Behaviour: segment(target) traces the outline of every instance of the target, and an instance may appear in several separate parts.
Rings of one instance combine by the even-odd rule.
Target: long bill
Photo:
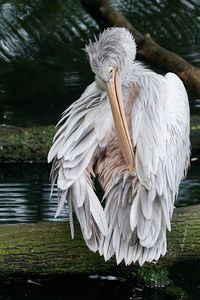
[[[134,154],[132,145],[125,116],[123,101],[123,98],[121,88],[121,83],[119,74],[117,70],[114,70],[113,75],[109,80],[108,82],[105,82],[106,88],[110,103],[114,122],[115,127],[118,140],[119,146],[127,165],[129,170],[132,172],[134,168]]]

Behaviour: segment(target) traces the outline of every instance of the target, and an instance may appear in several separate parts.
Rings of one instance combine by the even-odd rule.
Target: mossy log
[[[38,276],[54,274],[55,275],[66,273],[74,274],[75,273],[111,273],[125,269],[125,274],[128,276],[133,273],[135,266],[126,267],[122,264],[117,267],[114,259],[104,263],[104,259],[97,254],[90,252],[85,245],[77,225],[74,241],[71,239],[69,227],[68,223],[54,222],[50,223],[10,225],[2,225],[0,228],[0,274],[6,278],[15,276],[19,274],[30,276],[31,275],[38,275]],[[168,267],[175,263],[193,259],[200,260],[200,205],[176,209],[173,220],[171,233],[168,233],[168,251],[166,256],[160,259],[156,266],[161,267]]]
[[[18,162],[23,161],[32,161],[36,162],[47,161],[47,154],[51,146],[53,137],[55,133],[55,126],[42,126],[40,127],[25,128],[13,127],[0,127],[0,161]]]
[[[42,127],[23,128],[9,127],[0,127],[0,162],[22,162],[26,161],[39,162],[47,162],[47,155],[51,145],[53,137],[55,133],[55,126],[44,126]],[[192,150],[193,154],[199,156],[200,152],[200,116],[192,116],[191,121],[191,134]]]
[[[200,97],[200,69],[196,68],[183,58],[175,53],[166,49],[162,47],[157,43],[153,39],[149,33],[143,34],[137,29],[120,13],[114,9],[111,5],[109,0],[100,0],[96,1],[92,0],[80,0],[83,6],[90,14],[96,21],[99,25],[101,29],[110,26],[114,26],[125,27],[129,29],[133,34],[135,38],[137,44],[138,50],[138,54],[144,59],[148,62],[164,70],[173,72],[177,74],[183,81],[187,87],[194,91]]]

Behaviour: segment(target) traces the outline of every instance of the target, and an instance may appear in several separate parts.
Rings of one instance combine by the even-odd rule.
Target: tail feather
[[[142,266],[146,261],[158,260],[159,256],[165,254],[166,250],[166,231],[167,225],[163,212],[163,206],[161,202],[163,196],[159,196],[156,192],[150,190],[150,196],[148,190],[137,180],[131,180],[130,172],[128,177],[126,174],[126,182],[123,181],[123,174],[118,176],[118,181],[115,180],[115,184],[113,187],[106,191],[106,203],[105,214],[108,225],[108,232],[106,236],[102,236],[99,250],[100,254],[105,256],[105,261],[115,254],[117,263],[118,265],[123,259],[127,265],[137,261]]]
[[[70,226],[71,236],[73,240],[74,237],[74,230],[73,215],[72,200],[72,194],[70,190],[68,194],[69,211],[69,216]]]
[[[61,193],[61,195],[60,199],[58,199],[58,204],[57,209],[55,215],[55,217],[56,219],[61,212],[63,208],[66,201],[66,197],[68,192],[68,190],[64,191]]]
[[[65,190],[61,190],[61,195],[55,217],[59,215],[66,201],[68,201],[69,205],[69,210],[70,222],[71,234],[74,238],[73,210],[74,211],[80,224],[81,230],[86,243],[90,250],[95,252],[98,250],[100,241],[100,235],[106,236],[107,232],[107,223],[103,209],[96,195],[93,190],[92,185],[88,173],[84,172],[69,188]]]

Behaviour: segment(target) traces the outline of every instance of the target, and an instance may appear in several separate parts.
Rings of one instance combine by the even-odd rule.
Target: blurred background
[[[56,124],[64,110],[81,95],[87,85],[92,82],[94,77],[91,71],[85,54],[83,50],[85,44],[90,38],[99,33],[99,27],[83,8],[78,0],[0,0],[0,128],[44,126]],[[111,2],[114,7],[121,12],[141,33],[149,32],[154,39],[162,46],[179,54],[197,67],[200,67],[200,0],[179,0],[175,1],[165,0],[157,0],[153,1],[147,0],[117,0]],[[22,163],[9,164],[4,162],[0,164],[0,224],[8,224],[44,221],[53,219],[57,204],[57,193],[55,189],[52,201],[49,201],[50,188],[49,179],[50,166],[46,164]],[[192,157],[191,168],[187,178],[181,185],[177,206],[185,206],[200,203],[200,165],[198,155]],[[200,100],[188,90],[191,110],[191,119],[200,125]],[[68,210],[62,214],[59,220],[68,219]],[[161,73],[165,71],[156,69]],[[148,66],[154,69],[154,66]]]

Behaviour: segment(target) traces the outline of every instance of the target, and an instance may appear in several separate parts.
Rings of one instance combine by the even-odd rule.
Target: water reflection
[[[82,59],[84,42],[88,38],[88,33],[92,34],[96,27],[94,22],[81,8],[79,1],[64,1],[60,0],[55,2],[33,1],[22,2],[12,0],[8,1],[1,1],[0,6],[0,83],[0,124],[9,124],[21,126],[31,126],[37,124],[48,124],[55,123],[58,119],[62,110],[80,96],[81,92],[91,79],[89,72],[89,68],[85,67],[85,60]]]
[[[49,169],[46,165],[31,165],[27,164],[23,165],[13,164],[15,165],[1,165],[0,178],[1,178],[0,189],[0,224],[13,223],[31,223],[41,221],[53,221],[57,205],[57,190],[55,189],[51,200],[49,199],[50,195],[50,184],[48,183]],[[66,204],[66,209],[62,213],[57,220],[68,220],[68,208]]]
[[[49,167],[45,164],[2,164],[0,168],[0,176],[1,180],[0,187],[0,220],[1,224],[10,223],[31,223],[41,221],[53,221],[55,212],[57,207],[57,190],[54,191],[52,199],[49,199],[50,193],[50,186],[48,178],[49,176]],[[199,173],[200,161],[196,161],[192,162],[192,166],[187,178],[181,185],[179,196],[176,206],[184,206],[196,204],[200,204],[200,177]],[[68,220],[68,208],[66,204],[66,210],[62,212],[62,213],[58,220]]]

